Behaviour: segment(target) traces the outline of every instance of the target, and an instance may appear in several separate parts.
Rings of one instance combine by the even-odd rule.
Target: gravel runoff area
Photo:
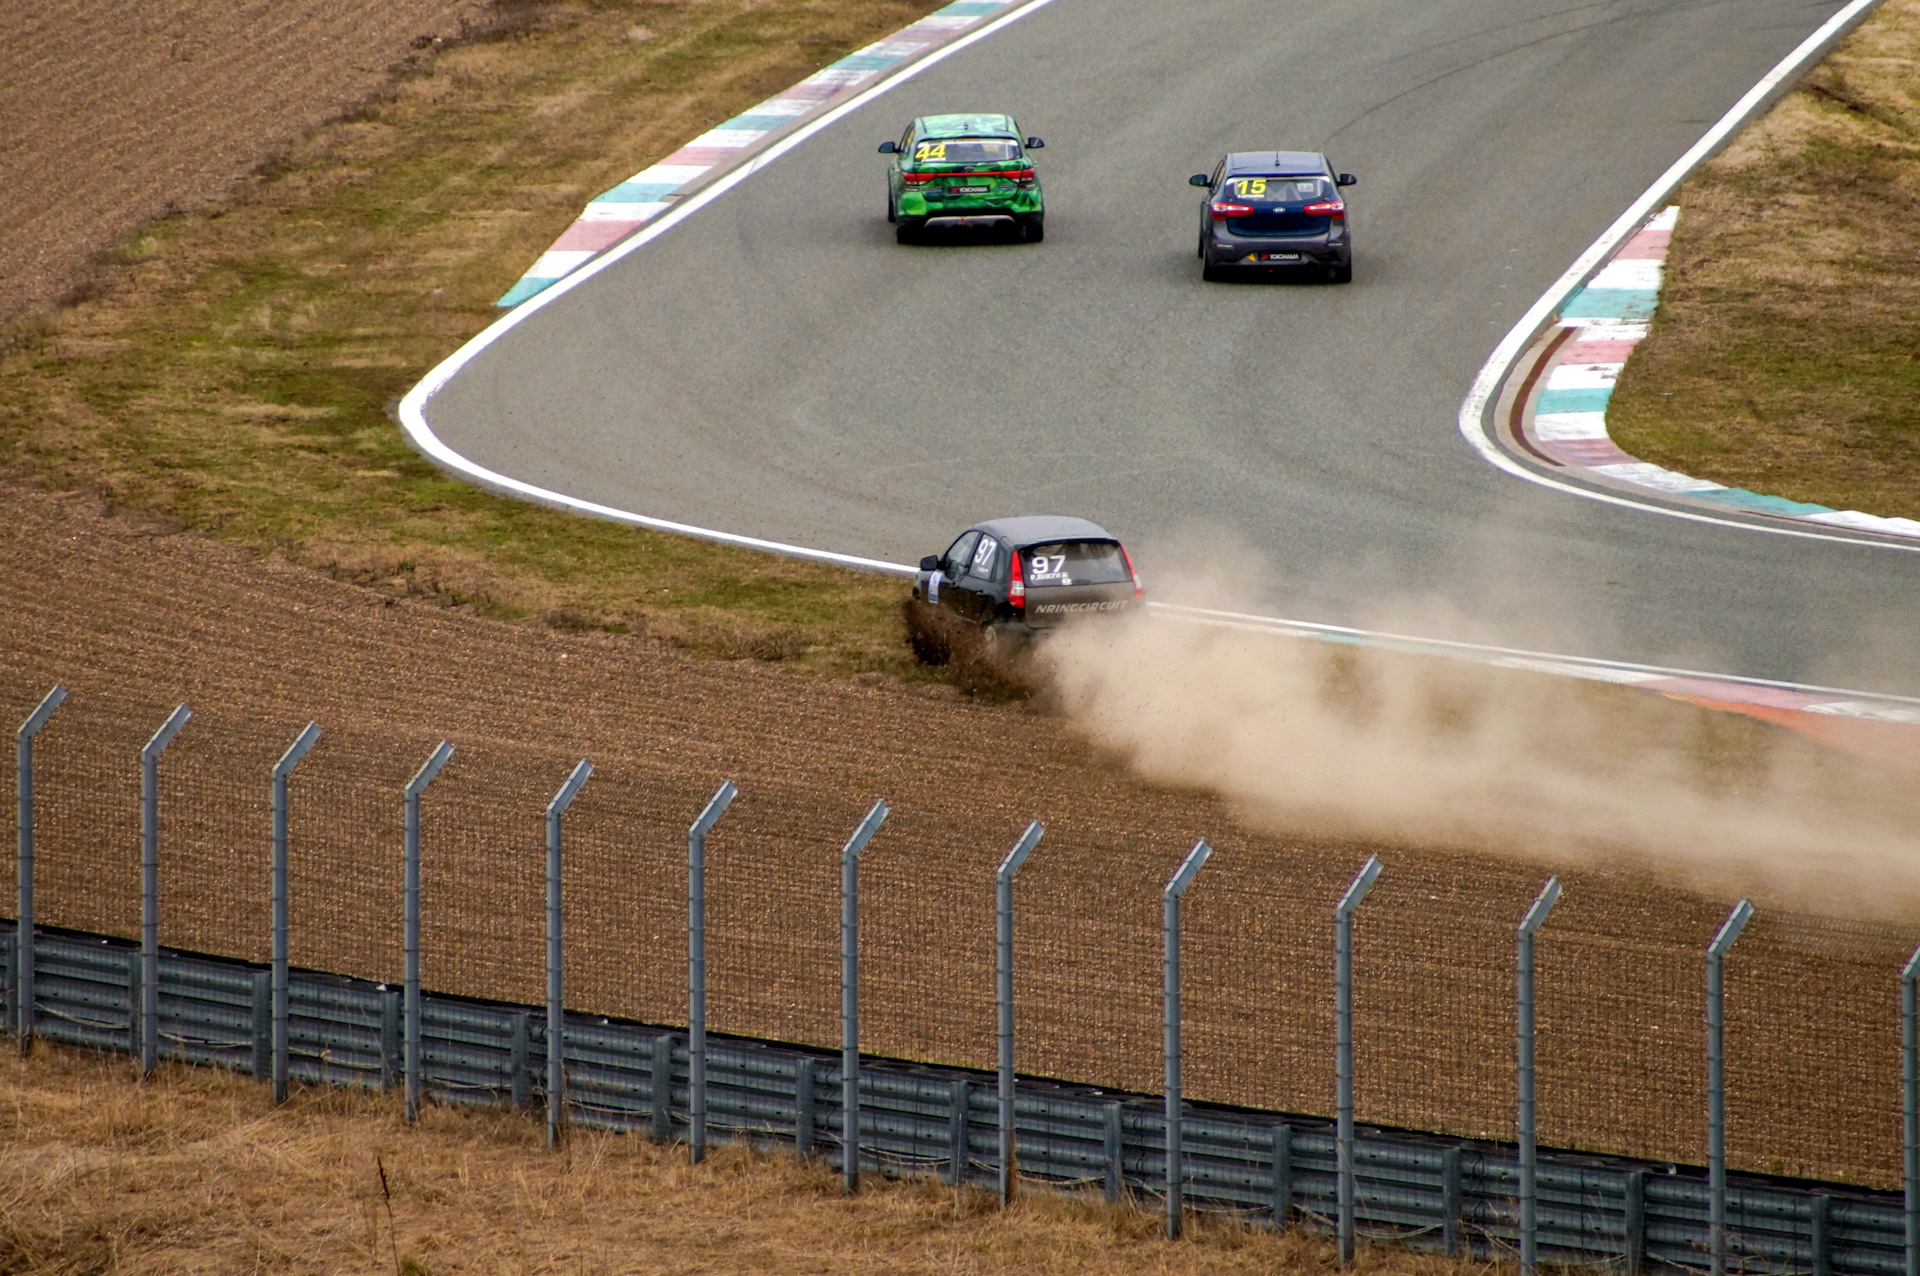
[[[1196,1098],[1323,1114],[1332,1107],[1331,906],[1367,853],[1387,861],[1357,937],[1360,1119],[1497,1138],[1512,1128],[1512,928],[1546,872],[1540,864],[1339,840],[1272,836],[1243,825],[1215,798],[1143,785],[1041,712],[971,703],[949,689],[791,674],[758,662],[700,660],[631,636],[564,634],[482,619],[328,580],[192,537],[159,535],[95,512],[90,501],[14,494],[6,500],[11,550],[0,563],[0,715],[17,722],[56,678],[74,693],[40,740],[39,890],[44,924],[137,934],[138,747],[178,700],[196,715],[163,759],[163,944],[260,959],[267,943],[267,777],[273,760],[310,717],[327,732],[294,781],[294,962],[382,980],[399,976],[399,788],[443,734],[460,750],[426,801],[426,982],[438,990],[527,1002],[541,999],[543,804],[581,755],[598,767],[568,822],[569,1003],[584,1010],[671,1024],[685,1017],[684,828],[724,777],[744,792],[710,842],[710,975],[715,1029],[830,1045],[838,1037],[838,847],[877,795],[895,811],[863,860],[864,1044],[882,1054],[991,1065],[992,867],[1031,816],[1049,829],[1020,882],[1021,1069],[1138,1091],[1159,1088],[1159,885],[1198,835],[1219,850],[1188,902],[1188,1092]],[[1548,1142],[1698,1163],[1704,1153],[1702,950],[1727,905],[1621,872],[1571,871],[1565,900],[1541,942],[1541,1121]],[[1896,971],[1907,939],[1898,929],[1822,922],[1764,909],[1730,964],[1731,1157],[1742,1168],[1889,1184],[1899,1177]]]
[[[6,192],[7,224],[0,236],[0,319],[50,305],[71,287],[89,258],[117,247],[133,228],[169,210],[217,205],[231,184],[270,157],[276,148],[375,92],[411,50],[457,34],[486,10],[480,0],[330,0],[326,3],[269,4],[244,0],[48,0],[0,5],[0,188]]]

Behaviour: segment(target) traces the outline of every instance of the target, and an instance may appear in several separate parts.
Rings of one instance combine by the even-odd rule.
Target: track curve
[[[1912,694],[1920,689],[1913,643],[1920,556],[1620,512],[1521,483],[1486,466],[1453,425],[1486,355],[1575,258],[1733,103],[1840,5],[1777,0],[1585,3],[1376,0],[1330,9],[1232,1],[1054,0],[827,126],[644,246],[523,316],[466,359],[425,405],[433,434],[473,464],[576,500],[879,561],[910,561],[977,517],[1043,508],[1087,513],[1127,536],[1160,579],[1197,560],[1252,555],[1270,574],[1263,605],[1334,624],[1378,620],[1387,599],[1407,629],[1450,610],[1514,645]],[[1226,150],[1280,144],[1321,149],[1363,178],[1353,195],[1358,277],[1353,286],[1202,286],[1192,254],[1197,200],[1183,180]],[[1043,137],[1050,236],[1038,247],[973,242],[899,249],[882,217],[879,142],[914,113],[1007,108]]]

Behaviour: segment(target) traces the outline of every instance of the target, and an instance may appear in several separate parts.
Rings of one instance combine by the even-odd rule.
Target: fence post
[[[704,853],[706,835],[736,797],[738,789],[729,778],[721,786],[688,830],[689,874],[689,1136],[690,1160],[696,1164],[703,1160],[706,1147],[706,990]]]
[[[423,1090],[421,1070],[422,1020],[420,977],[420,801],[422,793],[452,756],[454,748],[443,738],[404,789],[404,878],[403,882],[404,942],[404,1116],[410,1124],[417,1116]]]
[[[842,1104],[843,1184],[847,1194],[857,1192],[859,1172],[859,1128],[858,929],[858,857],[890,812],[884,800],[878,800],[842,850],[842,928],[843,1037]]]
[[[27,1051],[34,1029],[34,899],[33,888],[34,860],[34,778],[32,754],[34,738],[69,694],[57,683],[19,727],[16,738],[17,746],[18,817],[17,868],[18,903],[16,932],[14,992],[16,1007],[15,1024],[20,1051]]]
[[[1534,1276],[1537,1263],[1535,1060],[1534,942],[1536,934],[1559,899],[1561,887],[1556,875],[1549,879],[1519,925],[1517,938],[1518,958],[1518,1142],[1520,1189],[1519,1227],[1521,1276]]]
[[[141,828],[142,836],[142,980],[140,1046],[142,1079],[150,1076],[158,1061],[159,1030],[158,793],[158,761],[162,752],[191,717],[191,710],[182,702],[142,748]]]
[[[1165,1233],[1169,1240],[1180,1237],[1183,1203],[1181,1048],[1180,906],[1184,894],[1213,851],[1203,839],[1195,844],[1163,889],[1163,951],[1165,1038],[1165,1158],[1166,1204]]]
[[[1015,1068],[1014,1051],[1013,940],[1013,879],[1044,833],[1043,825],[1033,820],[998,868],[996,875],[996,983],[998,1019],[998,1104],[999,1150],[998,1185],[1000,1205],[1004,1209],[1011,1201],[1017,1169],[1017,1160],[1014,1125]]]
[[[565,1098],[564,1049],[562,890],[562,817],[594,770],[588,760],[582,758],[546,808],[547,872],[546,876],[547,1000],[547,1147],[552,1148],[558,1145]]]
[[[1902,1060],[1905,1233],[1905,1276],[1920,1276],[1920,947],[1916,949],[1901,973]]]
[[[272,1082],[274,1103],[284,1103],[288,1093],[289,1053],[288,991],[290,948],[289,925],[289,781],[292,770],[319,739],[321,730],[311,720],[275,765],[272,774]]]
[[[1343,1266],[1351,1263],[1354,1255],[1355,1221],[1352,1012],[1352,916],[1378,876],[1382,867],[1377,857],[1368,858],[1336,907],[1336,1025],[1338,1262]]]
[[[1708,1118],[1711,1246],[1711,1276],[1725,1276],[1727,1251],[1725,1137],[1723,964],[1726,953],[1750,920],[1753,910],[1749,900],[1741,898],[1709,945],[1707,956]]]

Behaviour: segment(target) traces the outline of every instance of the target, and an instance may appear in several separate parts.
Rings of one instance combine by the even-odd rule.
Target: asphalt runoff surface
[[[505,335],[428,404],[433,430],[476,463],[564,493],[659,517],[845,552],[910,562],[977,518],[1020,512],[1067,511],[1100,520],[1135,545],[1151,587],[1225,568],[1232,600],[1283,615],[1891,692],[1920,693],[1918,555],[1703,526],[1537,490],[1487,467],[1458,435],[1454,418],[1475,372],[1507,328],[1621,210],[1837,4],[1417,0],[1279,8],[1246,0],[1056,0],[845,118]],[[1199,194],[1186,183],[1227,149],[1320,148],[1362,181],[1348,193],[1357,246],[1355,283],[1202,284],[1196,254]],[[1048,144],[1039,157],[1049,205],[1047,242],[1028,247],[977,235],[901,248],[885,222],[882,142],[914,114],[955,109],[1008,110]]]

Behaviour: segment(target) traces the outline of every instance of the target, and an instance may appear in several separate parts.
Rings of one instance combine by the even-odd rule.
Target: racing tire
[[[1044,241],[1044,214],[1032,214],[1017,219],[1017,233],[1020,240],[1026,243],[1039,243]]]
[[[897,220],[895,224],[895,230],[896,242],[900,244],[911,244],[917,242],[921,228],[921,223],[915,220],[902,218]]]
[[[1210,261],[1205,261],[1203,252],[1203,267],[1201,275],[1204,282],[1222,282],[1225,278],[1224,272]]]
[[[1331,267],[1329,271],[1329,278],[1331,282],[1338,284],[1346,284],[1352,282],[1353,272],[1351,261]]]
[[[897,219],[896,207],[891,196],[888,197],[886,219],[889,224],[897,224]]]

